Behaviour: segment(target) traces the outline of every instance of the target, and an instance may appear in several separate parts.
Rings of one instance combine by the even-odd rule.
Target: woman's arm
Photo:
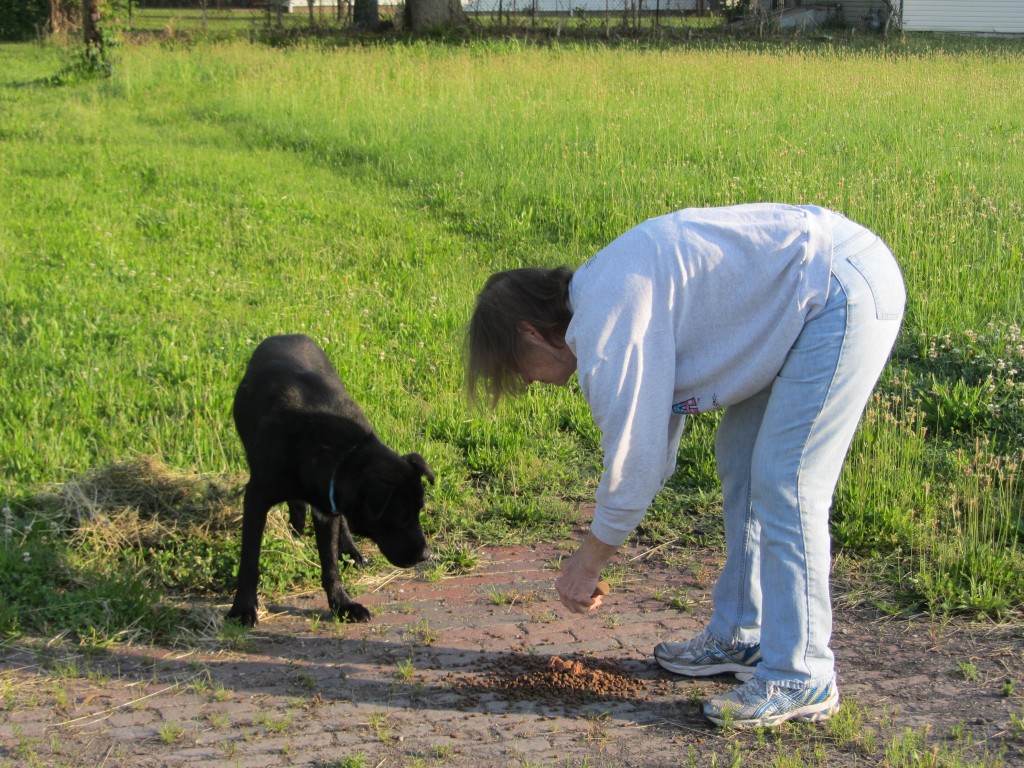
[[[594,596],[595,591],[602,569],[620,547],[603,543],[589,532],[587,537],[574,554],[563,563],[560,574],[555,585],[564,606],[574,613],[586,613],[601,607],[603,596]]]

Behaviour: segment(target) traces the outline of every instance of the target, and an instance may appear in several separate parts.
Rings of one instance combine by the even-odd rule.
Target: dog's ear
[[[403,457],[423,476],[427,478],[431,485],[435,485],[435,475],[423,457],[417,453],[409,453]]]

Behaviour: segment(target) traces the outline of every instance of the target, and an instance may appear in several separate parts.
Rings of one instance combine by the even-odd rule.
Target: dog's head
[[[425,494],[423,482],[424,476],[432,485],[435,480],[434,474],[423,457],[416,453],[410,453],[403,456],[390,452],[373,460],[360,475],[358,482],[357,502],[347,520],[352,533],[372,539],[387,559],[396,566],[406,568],[411,567],[429,558],[431,554],[419,518],[424,502]]]

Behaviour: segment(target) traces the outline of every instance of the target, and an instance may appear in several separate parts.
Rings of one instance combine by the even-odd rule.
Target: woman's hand
[[[555,583],[562,604],[573,613],[585,613],[595,610],[602,605],[603,597],[594,595],[596,586],[603,568],[615,553],[619,547],[603,543],[591,533],[572,556],[562,563],[561,573]]]

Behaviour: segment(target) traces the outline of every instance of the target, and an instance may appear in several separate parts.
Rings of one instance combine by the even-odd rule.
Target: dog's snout
[[[421,563],[428,561],[433,557],[433,553],[427,545],[401,551],[391,551],[387,548],[378,542],[382,552],[393,565],[402,568],[411,568]]]

